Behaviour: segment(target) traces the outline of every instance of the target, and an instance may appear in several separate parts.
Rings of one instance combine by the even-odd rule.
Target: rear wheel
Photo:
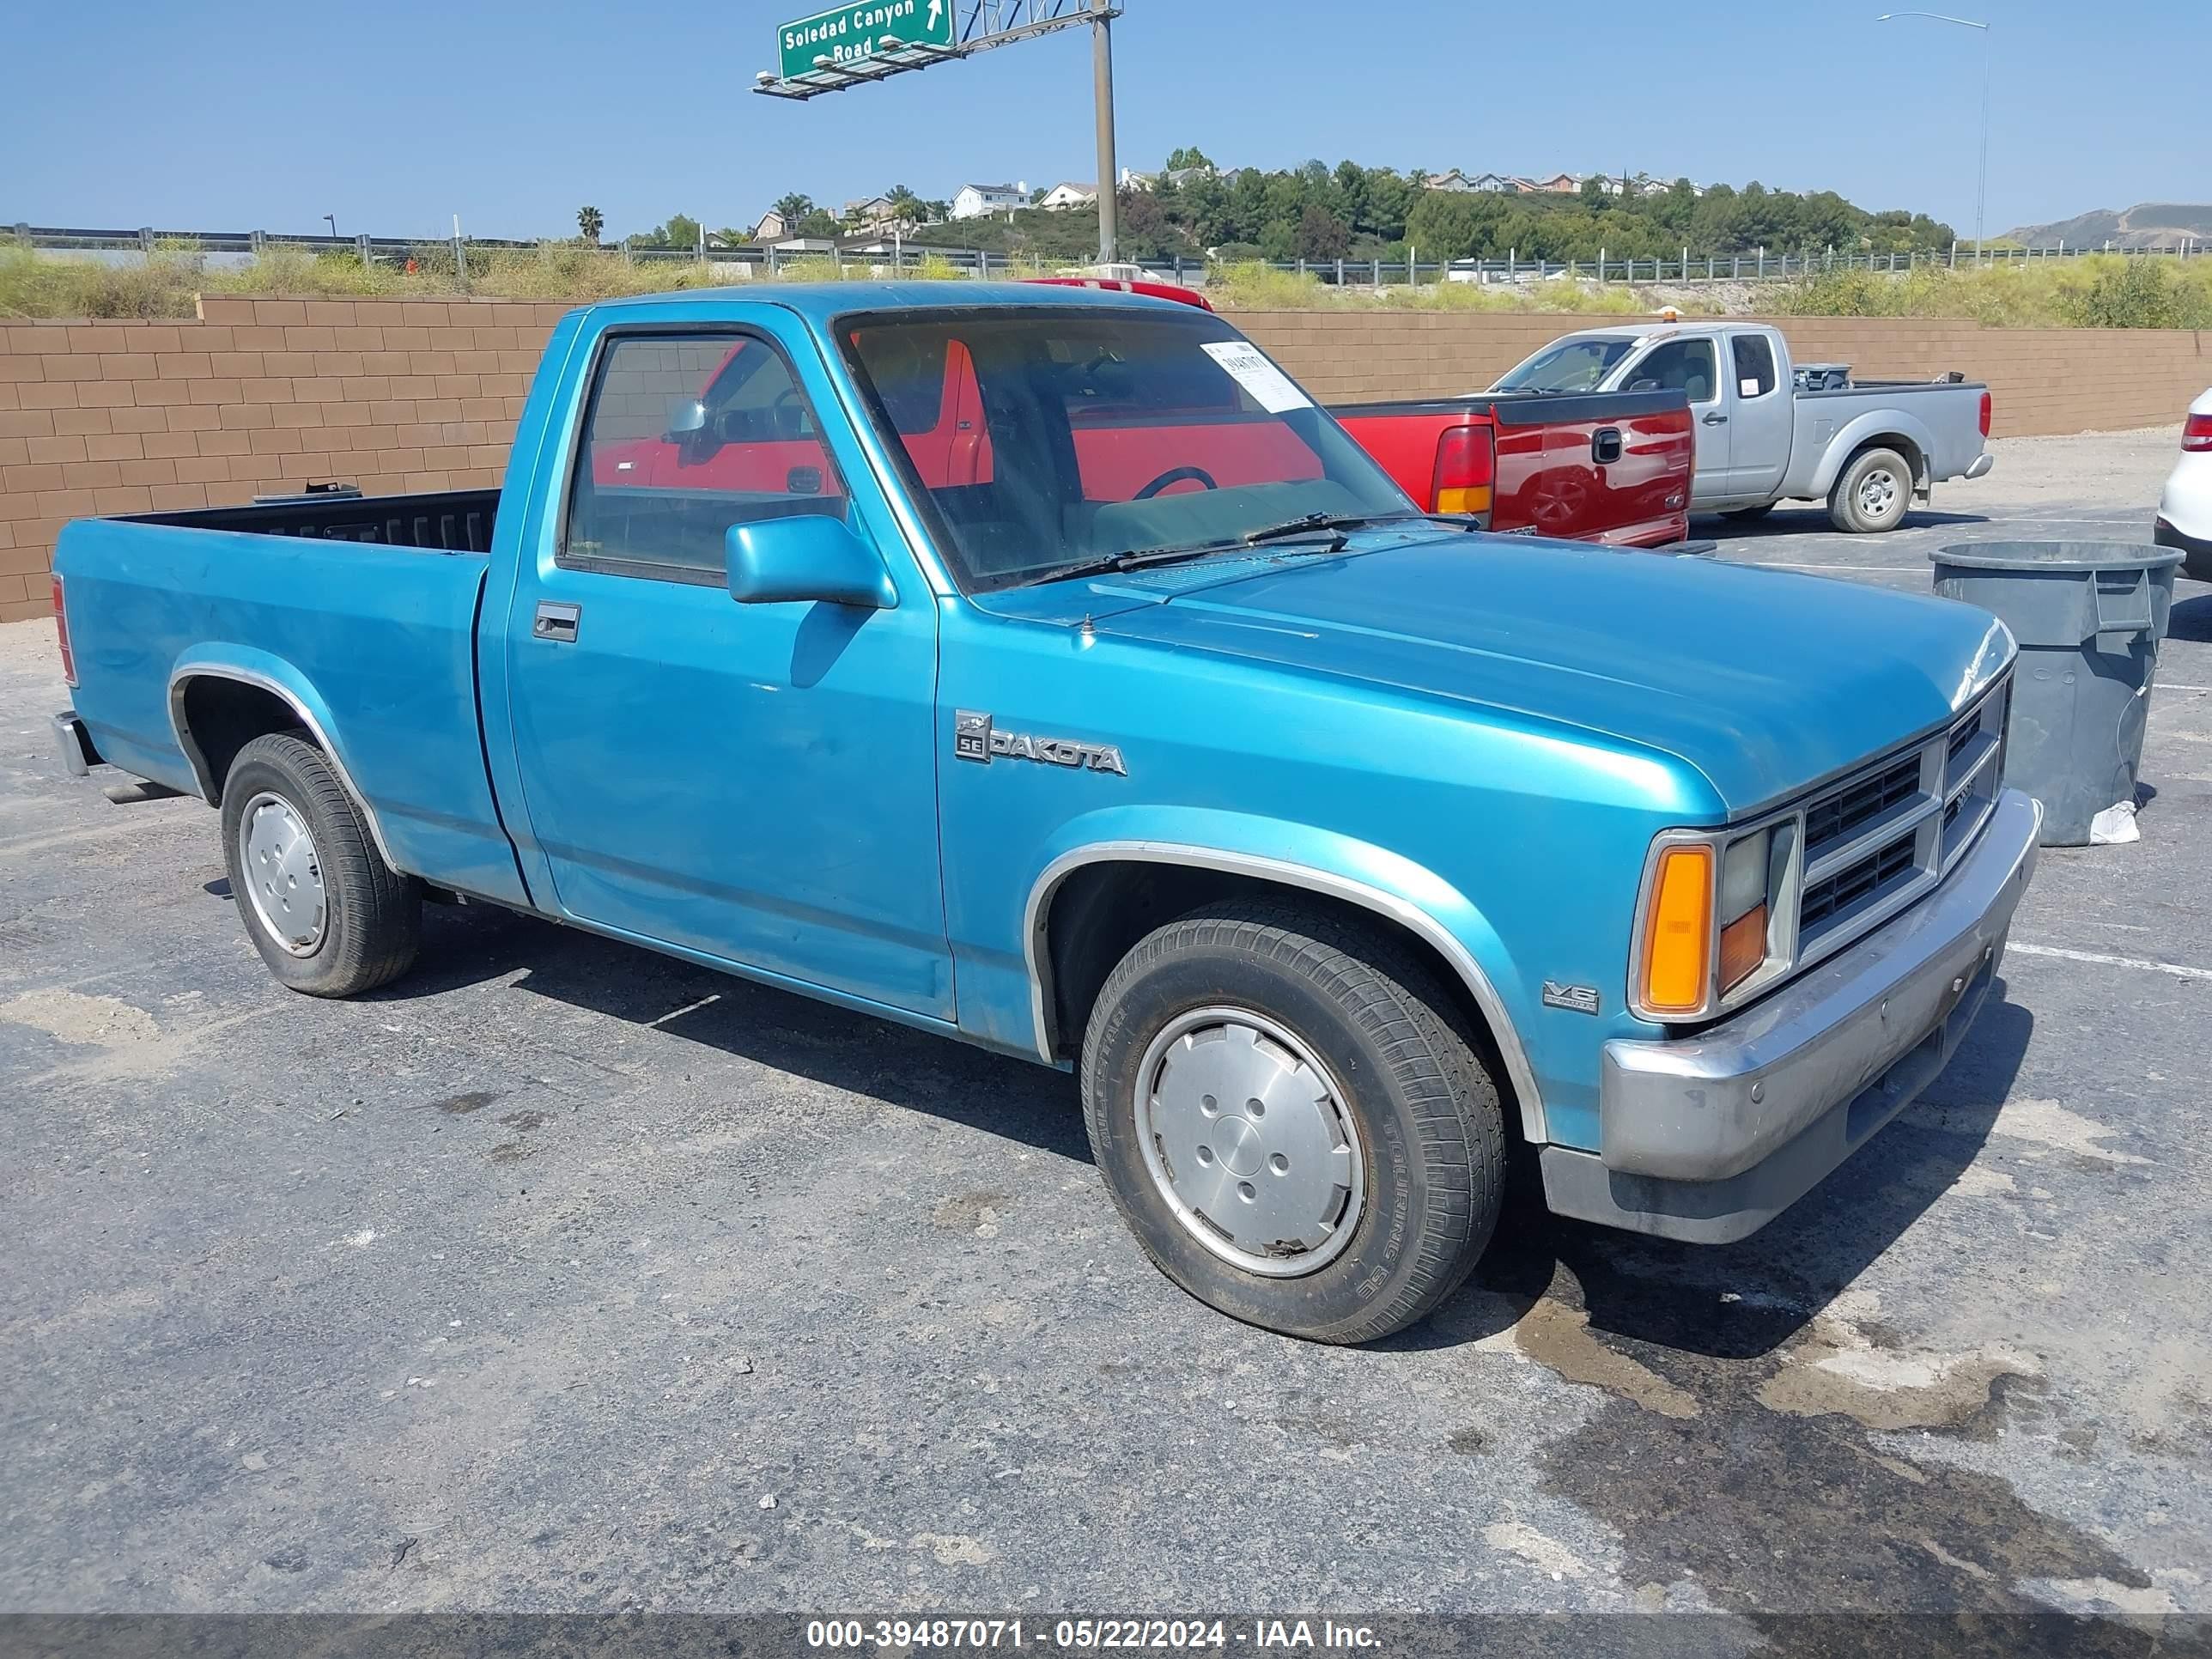
[[[1887,448],[1871,448],[1853,458],[1838,478],[1829,495],[1829,513],[1832,525],[1848,533],[1877,533],[1894,529],[1903,521],[1909,509],[1913,483],[1913,470],[1903,455]]]
[[[420,884],[391,869],[378,853],[362,814],[316,745],[288,732],[255,738],[240,751],[223,783],[222,823],[232,893],[250,939],[276,978],[289,988],[313,995],[344,998],[388,982],[412,964],[419,943]]]
[[[1158,929],[1133,947],[1102,988],[1086,1033],[1080,1073],[1091,1148],[1114,1201],[1156,1265],[1194,1297],[1242,1321],[1306,1340],[1346,1344],[1381,1339],[1425,1316],[1461,1284],[1488,1242],[1501,1204],[1504,1139],[1498,1092],[1425,971],[1385,938],[1352,924],[1279,902],[1212,907]]]

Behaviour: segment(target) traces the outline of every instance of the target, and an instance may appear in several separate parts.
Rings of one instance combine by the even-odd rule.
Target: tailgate
[[[1629,544],[1662,544],[1685,538],[1695,451],[1687,402],[1679,391],[1569,395],[1499,396],[1490,403],[1496,429],[1496,474],[1493,530]]]

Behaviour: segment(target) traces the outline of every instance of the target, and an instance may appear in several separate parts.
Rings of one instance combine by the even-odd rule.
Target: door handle
[[[540,601],[536,606],[532,629],[533,638],[556,642],[574,642],[578,638],[580,607],[574,604]]]
[[[1618,428],[1604,427],[1594,432],[1591,442],[1591,452],[1594,463],[1601,465],[1618,462],[1621,458],[1624,448],[1623,435]]]
[[[1725,424],[1729,418],[1725,414],[1715,412],[1707,414],[1702,417],[1704,424],[1710,425]]]

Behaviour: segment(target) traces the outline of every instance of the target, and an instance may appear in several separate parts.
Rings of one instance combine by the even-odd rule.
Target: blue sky
[[[963,180],[1093,176],[1088,30],[1074,30],[803,106],[751,94],[753,73],[774,62],[774,27],[811,0],[670,0],[620,9],[572,0],[391,0],[372,6],[28,0],[9,27],[9,92],[0,118],[0,220],[122,227],[313,230],[331,212],[344,232],[437,234],[457,211],[477,234],[573,234],[575,207],[594,202],[616,235],[685,211],[713,226],[750,222],[787,188],[831,204],[903,181],[927,197],[950,197]],[[1308,157],[1475,171],[1632,170],[1790,188],[1833,187],[1865,206],[1924,209],[1972,233],[1981,37],[1935,23],[1871,21],[1888,0],[1645,0],[1609,7],[1446,0],[1126,0],[1115,35],[1121,161],[1151,167],[1175,144],[1194,143],[1225,165],[1291,166]],[[2212,0],[1959,0],[1966,14],[1995,22],[1989,230],[2153,199],[2212,200]]]

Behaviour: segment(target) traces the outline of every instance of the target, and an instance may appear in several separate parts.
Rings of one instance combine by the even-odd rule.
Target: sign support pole
[[[1091,0],[1092,20],[1095,114],[1097,136],[1097,199],[1100,263],[1110,263],[1115,259],[1118,227],[1118,180],[1116,165],[1109,0]]]

